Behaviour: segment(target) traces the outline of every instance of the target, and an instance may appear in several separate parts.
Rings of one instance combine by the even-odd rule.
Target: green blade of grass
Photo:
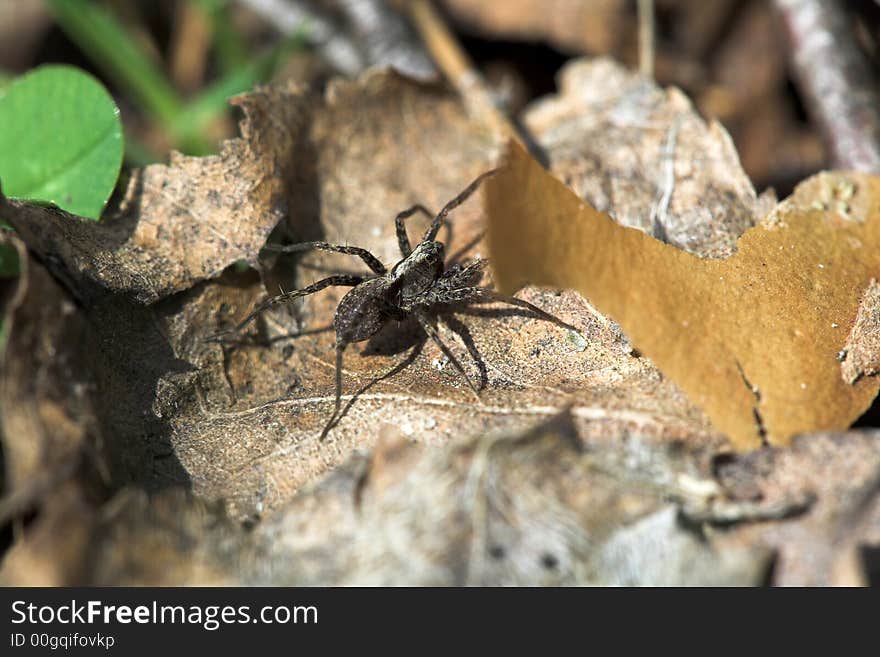
[[[266,53],[225,76],[201,92],[196,98],[186,105],[171,128],[178,135],[199,135],[210,121],[220,113],[226,110],[229,98],[252,88],[254,84],[267,80],[283,56],[292,50],[302,46],[304,40],[302,35],[296,35],[278,44]]]
[[[230,0],[194,0],[199,5],[209,18],[213,35],[213,43],[222,76],[238,69],[246,64],[248,59],[248,49],[244,39],[231,20]]]
[[[90,0],[45,0],[61,28],[90,58],[106,75],[144,106],[146,110],[164,126],[172,124],[182,109],[182,104],[176,91],[164,75],[134,43],[133,39],[111,13]]]

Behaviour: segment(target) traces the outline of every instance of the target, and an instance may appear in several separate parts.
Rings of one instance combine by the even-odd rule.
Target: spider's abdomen
[[[348,343],[362,341],[374,335],[393,314],[387,298],[392,282],[388,277],[382,276],[364,281],[345,294],[337,306],[334,318],[334,326],[338,341]]]

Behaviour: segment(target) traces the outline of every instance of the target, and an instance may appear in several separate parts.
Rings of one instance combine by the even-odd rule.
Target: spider
[[[284,253],[300,252],[314,249],[356,256],[373,272],[364,276],[344,274],[329,276],[301,289],[286,292],[266,299],[232,330],[223,333],[238,333],[262,313],[270,308],[319,291],[331,286],[346,286],[353,287],[340,300],[335,311],[333,326],[335,330],[335,408],[320,436],[322,441],[340,419],[343,353],[349,344],[366,340],[375,335],[388,321],[415,318],[429,338],[433,340],[475,394],[480,394],[458,360],[438,334],[433,321],[439,307],[452,304],[500,301],[529,310],[540,318],[577,332],[575,328],[526,301],[503,295],[491,289],[479,286],[488,260],[478,259],[466,264],[445,264],[445,245],[435,238],[451,211],[466,201],[484,180],[498,171],[494,169],[481,174],[434,216],[419,203],[401,212],[395,217],[396,234],[402,259],[389,270],[374,255],[364,248],[314,241],[288,245],[269,245],[267,249]],[[406,232],[405,221],[418,212],[432,220],[420,242],[412,247]]]

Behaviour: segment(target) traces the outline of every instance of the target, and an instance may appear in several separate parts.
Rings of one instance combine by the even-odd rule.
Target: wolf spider
[[[484,179],[498,171],[489,170],[478,177],[434,216],[423,205],[417,204],[395,216],[396,233],[402,259],[389,270],[372,254],[364,248],[315,241],[283,246],[270,245],[265,248],[278,252],[289,253],[314,249],[356,256],[368,266],[372,273],[364,276],[344,274],[329,276],[304,288],[279,294],[260,303],[232,332],[237,333],[267,309],[319,291],[330,286],[349,286],[353,288],[342,297],[335,311],[333,326],[335,330],[335,409],[319,437],[323,440],[340,418],[343,352],[349,344],[365,340],[375,335],[389,320],[401,320],[414,317],[425,332],[437,345],[476,395],[478,390],[466,373],[462,365],[440,337],[432,320],[438,307],[451,304],[500,301],[529,310],[540,318],[572,330],[576,329],[526,301],[478,286],[488,260],[478,259],[468,264],[456,263],[446,267],[444,244],[436,239],[439,230],[450,212],[468,199]],[[419,212],[431,219],[431,223],[418,244],[413,248],[406,233],[405,220]]]

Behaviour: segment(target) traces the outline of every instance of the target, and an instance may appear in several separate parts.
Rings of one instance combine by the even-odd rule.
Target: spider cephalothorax
[[[315,249],[353,255],[361,258],[373,273],[361,276],[345,274],[330,276],[301,289],[283,293],[263,301],[235,328],[236,333],[270,307],[316,292],[330,286],[350,286],[354,288],[343,296],[336,308],[333,325],[336,333],[335,409],[321,435],[322,439],[339,419],[342,385],[342,357],[347,345],[373,337],[389,320],[402,320],[413,316],[476,394],[477,389],[467,376],[463,367],[438,334],[434,323],[437,307],[451,304],[501,301],[527,309],[541,318],[572,329],[571,327],[524,300],[502,295],[489,288],[479,286],[487,261],[479,259],[464,265],[458,263],[446,266],[444,245],[436,237],[449,212],[464,202],[476,189],[484,178],[493,174],[494,169],[481,175],[433,217],[422,205],[416,205],[398,214],[395,219],[396,234],[402,258],[390,271],[366,249],[315,241],[267,248],[286,253]],[[431,224],[415,248],[411,246],[405,228],[405,219],[420,211],[431,219]]]

